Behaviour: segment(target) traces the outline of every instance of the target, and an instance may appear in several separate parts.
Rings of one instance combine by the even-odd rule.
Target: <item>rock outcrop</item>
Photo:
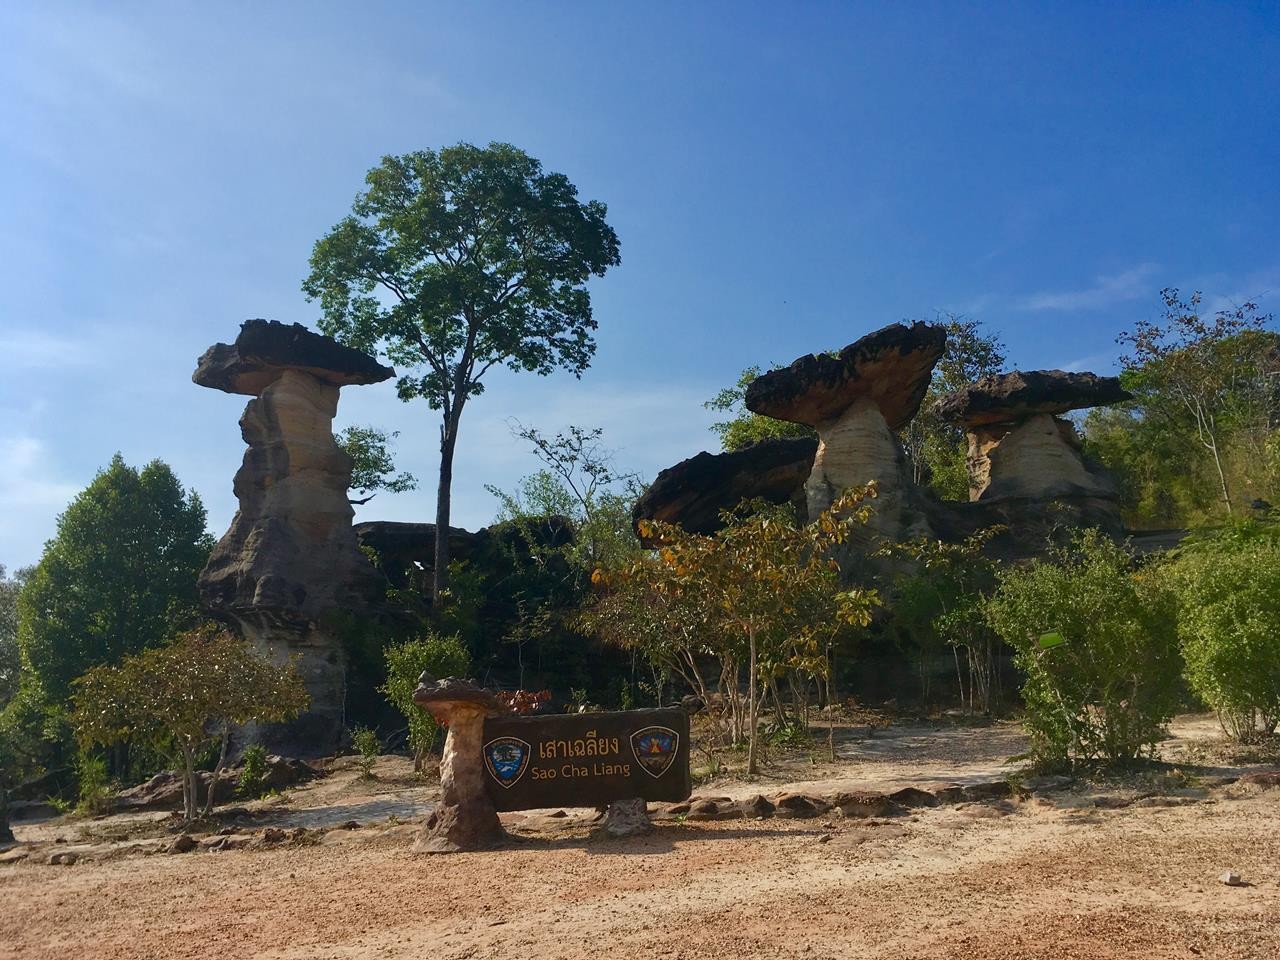
[[[390,521],[368,521],[353,525],[359,546],[376,552],[380,570],[392,587],[399,589],[414,587],[425,594],[429,592],[433,573],[436,524]],[[575,532],[572,522],[566,517],[554,515],[542,518],[532,526],[522,523],[504,522],[473,532],[454,527],[449,527],[450,557],[456,561],[482,561],[496,550],[505,558],[527,555],[532,548],[543,551],[564,546],[573,542]]]
[[[844,348],[838,355],[807,355],[787,367],[764,374],[748,386],[744,404],[755,413],[815,427],[820,439],[806,487],[807,515],[812,518],[827,508],[843,490],[876,481],[879,489],[870,528],[881,535],[904,539],[929,533],[926,516],[912,504],[914,489],[906,456],[895,432],[912,420],[927,391],[933,368],[943,354],[947,334],[944,327],[918,322],[911,325],[893,324],[870,334]]]
[[[767,439],[740,450],[717,454],[703,452],[662,471],[634,506],[633,521],[645,519],[678,524],[691,533],[712,534],[722,526],[721,513],[736,506],[743,500],[762,498],[774,504],[794,503],[800,516],[805,516],[804,485],[812,470],[818,442],[814,437]]]
[[[746,406],[759,414],[815,426],[820,438],[815,451],[812,440],[770,441],[732,453],[699,455],[663,471],[635,509],[634,519],[656,519],[680,525],[691,532],[710,534],[721,527],[720,512],[746,498],[762,497],[774,503],[794,502],[801,518],[813,519],[840,490],[876,479],[879,488],[868,533],[899,541],[923,535],[956,543],[985,528],[1004,528],[986,544],[989,554],[1009,561],[1034,556],[1074,527],[1093,526],[1119,537],[1122,533],[1116,484],[1106,472],[1083,456],[1073,425],[1060,416],[1068,411],[1129,400],[1116,378],[1057,371],[1016,372],[985,378],[940,400],[935,409],[945,420],[962,426],[969,439],[970,501],[942,501],[914,483],[895,433],[915,416],[945,344],[945,331],[933,325],[892,325],[862,338],[835,355],[811,355],[757,378],[746,390]],[[837,557],[847,579],[857,580],[876,564],[867,562],[865,537],[860,537]]]
[[[359,610],[378,591],[378,576],[357,546],[347,494],[351,473],[351,459],[334,441],[332,428],[341,386],[382,382],[395,373],[366,355],[299,326],[252,319],[245,322],[234,344],[215,344],[200,359],[192,379],[201,386],[252,396],[239,423],[248,448],[233,485],[240,506],[229,529],[215,548],[198,582],[203,602],[212,614],[231,624],[259,647],[278,657],[296,656],[312,702],[306,715],[284,727],[260,732],[261,738],[292,753],[320,753],[332,747],[342,730],[345,660],[334,621]]]
[[[1068,498],[1093,498],[1114,501],[1119,497],[1115,481],[1104,470],[1082,458],[1080,441],[1072,424],[1059,416],[1070,411],[1127,400],[1132,396],[1122,389],[1117,378],[1059,371],[1021,371],[986,377],[941,399],[935,408],[942,418],[963,427],[968,439],[968,462],[971,501],[995,501],[1005,499],[1054,500]]]

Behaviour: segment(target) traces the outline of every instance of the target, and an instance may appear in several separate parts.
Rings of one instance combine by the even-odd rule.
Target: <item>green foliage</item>
[[[618,238],[606,222],[606,206],[598,201],[580,202],[575,186],[562,174],[543,172],[540,162],[510,144],[492,143],[486,149],[467,144],[385,158],[366,175],[367,189],[356,197],[352,212],[315,244],[303,289],[309,299],[320,299],[322,331],[357,349],[384,354],[402,373],[396,385],[401,399],[423,398],[442,415],[440,486],[436,525],[448,528],[452,462],[461,415],[467,400],[482,393],[484,374],[495,366],[547,375],[559,367],[579,376],[593,357],[595,321],[586,282],[620,262]],[[448,538],[441,537],[437,546],[434,592],[438,595],[448,583]]]
[[[1092,409],[1083,420],[1084,453],[1102,464],[1116,477],[1120,491],[1122,515],[1130,529],[1161,529],[1199,524],[1215,513],[1215,481],[1205,460],[1176,424],[1157,418],[1144,417],[1134,404]],[[1131,378],[1122,374],[1121,381],[1128,387]]]
[[[31,568],[20,569],[12,576],[7,576],[5,566],[0,563],[0,711],[18,692],[21,669],[21,660],[18,639],[18,597],[23,585],[30,575]]]
[[[50,745],[61,747],[66,738],[60,711],[47,709],[36,688],[22,685],[0,713],[0,789],[11,789],[44,773],[51,754]]]
[[[363,778],[371,778],[373,767],[381,752],[381,742],[375,731],[365,726],[359,726],[352,733],[352,745],[357,755],[357,763]]]
[[[766,439],[801,437],[816,437],[816,431],[811,427],[757,414],[745,408],[744,401],[746,389],[762,372],[758,365],[744,369],[735,384],[720,391],[714,397],[703,404],[704,408],[728,415],[728,419],[714,423],[711,428],[720,438],[722,449],[726,451],[736,451]],[[773,364],[770,369],[778,369],[781,365]]]
[[[927,538],[883,548],[879,554],[893,560],[891,580],[890,628],[900,649],[908,653],[918,670],[923,703],[931,702],[932,667],[937,656],[954,648],[960,696],[971,712],[990,712],[997,692],[994,638],[984,618],[983,604],[994,584],[996,565],[987,555],[986,544],[1003,528],[995,527],[982,531],[955,545]],[[967,686],[959,667],[960,651],[964,652],[968,669]]]
[[[984,376],[999,372],[1007,362],[1005,346],[996,335],[982,334],[979,322],[954,314],[944,314],[933,321],[946,327],[947,339],[943,355],[935,369],[924,399],[916,416],[901,432],[900,437],[911,464],[915,482],[930,487],[941,499],[967,501],[969,497],[969,483],[967,466],[967,442],[962,429],[944,421],[934,412],[937,401],[946,394],[964,387]]]
[[[179,635],[170,645],[124,657],[117,666],[95,666],[75,681],[71,722],[81,746],[107,746],[126,740],[142,741],[158,749],[179,752],[185,762],[184,805],[188,819],[196,815],[195,763],[198,753],[226,740],[234,727],[244,724],[282,722],[297,716],[308,704],[307,690],[291,665],[279,666],[254,652],[248,643],[213,625],[207,624]]]
[[[470,669],[470,655],[456,636],[443,636],[429,633],[424,637],[385,647],[387,678],[380,690],[406,719],[408,731],[408,744],[415,757],[415,769],[420,770],[423,758],[434,742],[438,727],[432,716],[413,702],[413,693],[423,672],[437,679],[468,676]]]
[[[336,443],[352,458],[352,474],[350,489],[364,496],[354,503],[366,503],[378,491],[400,493],[416,489],[417,483],[415,476],[405,472],[396,474],[391,447],[394,438],[399,436],[399,432],[387,432],[371,426],[352,426],[343,430],[335,436]]]
[[[1217,711],[1225,729],[1238,740],[1245,741],[1274,733],[1280,721],[1280,544],[1275,527],[1238,523],[1220,537],[1202,539],[1185,546],[1169,570],[1180,604],[1178,627],[1187,678],[1194,692]]]
[[[641,491],[637,474],[620,472],[615,466],[615,452],[604,447],[601,428],[590,429],[572,425],[552,436],[515,421],[511,431],[516,438],[525,441],[545,468],[523,479],[515,495],[509,495],[489,485],[485,488],[499,500],[501,506],[497,520],[539,524],[553,517],[566,517],[573,524],[573,536],[560,548],[580,577],[599,567],[616,567],[634,556],[640,550],[631,527],[631,510]],[[527,536],[529,542],[537,542],[537,536]]]
[[[75,765],[79,794],[76,808],[78,812],[87,815],[96,815],[109,812],[112,805],[112,787],[105,758],[98,756],[87,750],[82,750],[77,755]]]
[[[1045,559],[1020,567],[1007,567],[999,573],[997,591],[986,607],[989,625],[1016,650],[1016,663],[1026,677],[1022,691],[1033,756],[1044,765],[1098,759],[1113,763],[1131,760],[1153,745],[1178,704],[1180,664],[1177,646],[1174,603],[1157,570],[1135,570],[1126,551],[1094,531],[1086,531]],[[1040,644],[1042,635],[1059,633],[1065,642]]]
[[[27,579],[18,598],[18,641],[24,666],[48,703],[57,704],[66,700],[72,680],[94,665],[118,663],[123,656],[164,643],[176,629],[192,623],[199,609],[195,583],[214,543],[205,530],[205,511],[196,493],[186,493],[168,466],[155,460],[140,471],[125,464],[118,453],[58,519],[57,534],[46,546],[42,559]]]
[[[238,780],[237,791],[240,796],[249,799],[260,797],[264,793],[267,768],[266,759],[267,755],[265,747],[260,744],[253,744],[245,749],[241,757],[241,772]]]
[[[1130,350],[1123,358],[1125,387],[1135,394],[1132,408],[1140,419],[1127,425],[1141,443],[1163,438],[1166,447],[1185,446],[1181,460],[1194,451],[1196,464],[1211,481],[1215,494],[1207,499],[1203,490],[1198,491],[1193,506],[1204,516],[1231,514],[1245,497],[1275,486],[1276,475],[1266,476],[1266,450],[1280,406],[1275,384],[1280,368],[1280,336],[1265,329],[1273,317],[1261,314],[1252,301],[1203,317],[1199,292],[1184,300],[1176,287],[1161,291],[1165,314],[1161,321],[1141,321],[1117,339]],[[1124,463],[1115,443],[1097,448],[1106,463]],[[1140,457],[1163,476],[1176,477],[1181,463],[1159,469],[1160,462]]]
[[[613,573],[598,572],[596,579],[607,593],[587,618],[597,631],[614,642],[658,658],[694,681],[695,689],[707,702],[706,687],[698,672],[697,658],[709,654],[722,664],[722,691],[729,694],[736,720],[735,740],[744,728],[749,740],[748,773],[758,773],[758,693],[788,674],[819,681],[828,677],[830,648],[846,631],[866,626],[878,598],[875,591],[841,590],[837,566],[830,554],[869,518],[870,508],[862,501],[874,495],[874,486],[844,494],[811,524],[799,525],[790,509],[753,502],[725,515],[727,525],[713,536],[694,535],[670,524],[642,520],[642,534],[660,544],[655,553],[643,555],[627,568]],[[745,662],[749,693],[746,718],[742,714],[737,688],[738,665]]]
[[[624,678],[619,680],[618,695],[618,699],[619,709],[624,711],[633,709],[635,706],[634,694],[632,688],[632,684]]]

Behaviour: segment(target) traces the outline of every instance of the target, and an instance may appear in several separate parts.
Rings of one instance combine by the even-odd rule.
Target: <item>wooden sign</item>
[[[616,712],[522,717],[506,716],[485,720],[483,754],[487,789],[497,811],[505,811],[553,807],[598,806],[617,800],[637,798],[674,801],[686,799],[691,791],[689,764],[689,720],[686,711],[677,708]]]

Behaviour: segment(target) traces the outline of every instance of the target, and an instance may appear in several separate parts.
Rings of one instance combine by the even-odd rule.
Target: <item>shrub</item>
[[[198,816],[196,764],[207,751],[219,750],[215,781],[223,765],[231,733],[236,726],[252,722],[267,723],[290,720],[306,708],[310,698],[292,663],[277,665],[219,627],[209,624],[179,635],[171,644],[123,658],[118,666],[95,666],[74,682],[74,707],[70,720],[82,747],[107,746],[129,739],[181,757],[183,766],[184,815],[189,822]],[[210,812],[216,791],[209,790],[203,814]]]
[[[112,790],[106,760],[87,751],[82,750],[76,756],[75,767],[79,788],[79,794],[76,808],[78,812],[88,815],[96,815],[109,812],[112,805]]]
[[[1225,730],[1237,740],[1245,741],[1274,733],[1280,720],[1280,546],[1268,538],[1232,535],[1188,547],[1171,567],[1180,608],[1178,628],[1187,679],[1193,691],[1217,712]]]
[[[264,780],[267,771],[266,758],[266,749],[260,744],[254,744],[246,748],[241,758],[242,767],[238,782],[238,793],[244,798],[256,798],[262,796],[265,787]]]
[[[1100,759],[1112,763],[1134,759],[1155,743],[1178,703],[1180,661],[1178,655],[1173,600],[1152,571],[1135,570],[1127,551],[1093,531],[1086,531],[1045,559],[999,573],[997,591],[986,607],[987,622],[1016,650],[1015,661],[1026,677],[1022,691],[1033,758],[1043,765]]]
[[[367,778],[372,777],[372,768],[381,752],[381,742],[375,731],[365,726],[359,726],[352,734],[352,744],[358,755],[358,764],[362,777]]]
[[[457,636],[440,636],[428,633],[425,637],[386,647],[387,680],[380,689],[388,699],[406,718],[408,729],[408,742],[415,759],[415,771],[420,771],[425,757],[434,742],[438,728],[433,718],[413,702],[413,695],[420,675],[425,672],[437,678],[465,677],[470,669],[469,655]]]

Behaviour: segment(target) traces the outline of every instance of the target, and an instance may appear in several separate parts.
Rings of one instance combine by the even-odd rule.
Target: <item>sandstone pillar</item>
[[[299,755],[328,753],[342,734],[346,666],[340,632],[353,615],[358,615],[378,592],[377,575],[358,547],[352,526],[353,510],[347,498],[352,463],[333,438],[332,428],[341,386],[379,382],[395,373],[367,356],[298,326],[247,320],[234,344],[217,344],[202,356],[192,380],[201,385],[251,397],[239,424],[248,448],[233,484],[239,507],[230,528],[216,546],[199,581],[201,596],[210,613],[227,622],[277,660],[295,658],[312,699],[308,711],[291,723],[254,733],[280,752]]]
[[[905,453],[895,433],[914,417],[928,387],[934,365],[942,356],[946,335],[943,327],[922,323],[894,324],[868,335],[844,348],[838,355],[811,355],[798,359],[791,366],[768,372],[749,384],[745,405],[755,413],[815,427],[820,441],[805,488],[808,516],[812,520],[847,489],[877,482],[877,498],[872,504],[871,531],[897,541],[930,532],[925,514],[913,508],[913,484]]]

